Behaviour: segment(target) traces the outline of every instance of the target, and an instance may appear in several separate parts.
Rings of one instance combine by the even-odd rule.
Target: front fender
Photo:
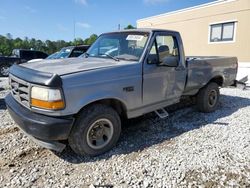
[[[116,100],[120,102],[124,105],[125,108],[127,108],[127,104],[124,98],[120,97],[117,96],[119,96],[118,93],[111,93],[111,91],[107,91],[103,92],[97,92],[93,94],[83,97],[79,102],[76,108],[77,113],[83,108],[88,105],[95,102],[102,100],[108,99],[112,99]]]

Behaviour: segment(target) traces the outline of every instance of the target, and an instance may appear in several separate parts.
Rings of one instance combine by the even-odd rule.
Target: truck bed
[[[205,86],[210,80],[212,78],[213,78],[221,79],[221,85],[219,86],[224,87],[229,86],[233,84],[236,78],[238,62],[237,64],[237,58],[235,57],[228,57],[208,56],[210,57],[202,56],[187,56],[186,59],[187,75],[187,79],[186,86],[184,91],[184,95],[195,95],[201,87]]]

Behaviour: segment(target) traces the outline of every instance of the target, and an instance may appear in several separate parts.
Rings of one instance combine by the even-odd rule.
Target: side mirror
[[[178,57],[172,56],[168,56],[164,58],[163,59],[158,65],[161,66],[176,67],[178,66]]]
[[[147,63],[150,64],[158,64],[158,61],[156,57],[150,57],[147,59]]]

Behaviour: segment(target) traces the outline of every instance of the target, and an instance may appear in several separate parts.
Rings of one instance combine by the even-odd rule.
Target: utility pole
[[[118,30],[121,30],[121,26],[122,25],[118,24]]]

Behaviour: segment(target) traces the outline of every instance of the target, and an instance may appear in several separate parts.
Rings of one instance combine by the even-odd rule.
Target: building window
[[[235,22],[229,22],[227,23],[223,23],[210,25],[210,42],[214,42],[229,41],[233,41],[234,39],[234,34]]]

